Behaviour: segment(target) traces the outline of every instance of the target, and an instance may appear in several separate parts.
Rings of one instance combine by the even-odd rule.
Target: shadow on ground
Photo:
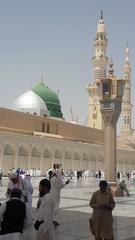
[[[60,226],[55,229],[57,240],[94,240],[94,238],[91,234],[89,228],[89,222],[90,214],[82,212],[77,211],[65,210],[60,210]],[[135,240],[135,218],[127,217],[114,217],[114,234],[115,240]]]

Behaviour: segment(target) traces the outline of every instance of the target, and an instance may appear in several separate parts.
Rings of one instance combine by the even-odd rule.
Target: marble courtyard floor
[[[88,220],[93,210],[89,207],[89,201],[93,192],[98,189],[98,180],[91,178],[85,179],[76,181],[75,179],[70,180],[70,184],[65,187],[61,192],[60,217],[60,226],[55,229],[57,240],[94,240],[93,236],[90,234]],[[130,193],[130,197],[115,198],[116,206],[113,212],[114,220],[114,230],[115,240],[135,240],[135,187],[129,183],[127,183],[128,188]],[[38,199],[38,184],[41,179],[32,179],[34,189],[33,200],[33,216],[35,216],[37,199]],[[3,202],[5,199],[5,193],[8,179],[4,177],[3,182],[3,187],[0,188],[0,202]]]

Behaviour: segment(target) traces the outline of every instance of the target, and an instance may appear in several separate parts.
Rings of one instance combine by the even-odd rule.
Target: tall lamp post
[[[104,122],[105,127],[104,130],[105,137],[104,142],[104,152],[105,172],[105,179],[110,182],[116,182],[116,167],[117,163],[116,158],[116,126],[119,116],[121,112],[122,99],[123,95],[123,89],[125,81],[123,79],[119,79],[113,75],[114,70],[113,69],[113,65],[111,61],[108,77],[109,78],[103,79],[98,83],[100,92],[100,108],[101,112]]]

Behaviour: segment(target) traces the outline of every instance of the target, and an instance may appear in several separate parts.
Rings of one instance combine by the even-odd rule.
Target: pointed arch
[[[84,161],[88,160],[88,157],[86,153],[83,153],[83,159]]]
[[[96,161],[96,157],[94,153],[92,153],[91,156],[91,161]]]
[[[20,146],[18,150],[18,156],[27,156],[28,155],[26,150],[24,146]]]
[[[66,150],[64,156],[65,159],[71,159],[72,157],[72,155],[70,151]]]
[[[12,146],[11,146],[8,144],[7,143],[4,149],[4,155],[13,155],[13,151]]]
[[[46,147],[43,153],[43,157],[46,158],[50,158],[51,156],[50,152]]]
[[[57,149],[55,151],[54,157],[57,159],[61,159],[62,157],[62,156],[61,152]]]
[[[36,147],[35,146],[32,148],[31,155],[33,157],[39,157],[40,155],[40,154]]]

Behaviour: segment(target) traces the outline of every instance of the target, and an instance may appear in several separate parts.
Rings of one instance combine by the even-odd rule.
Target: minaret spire
[[[131,70],[129,58],[129,54],[128,41],[127,44],[125,51],[125,61],[123,71],[124,71],[124,75],[125,83],[123,99],[122,110],[123,123],[121,131],[122,136],[124,134],[128,135],[133,133],[133,130],[131,126],[132,109],[131,98]]]
[[[99,22],[97,28],[96,38],[94,40],[95,55],[94,56],[92,59],[93,69],[93,77],[95,82],[101,79],[106,77],[106,70],[108,62],[108,59],[106,55],[106,49],[108,42],[107,38],[107,34],[105,24],[103,18],[103,10],[101,10],[101,14]]]
[[[101,10],[101,16],[100,18],[102,21],[103,17],[103,10]]]
[[[89,107],[88,126],[100,129],[103,129],[104,124],[102,118],[100,110],[99,91],[99,90],[96,83],[98,83],[102,80],[100,79],[105,79],[107,76],[107,72],[108,58],[106,55],[106,50],[108,43],[106,27],[103,18],[103,10],[101,10],[101,13],[99,21],[97,27],[96,36],[94,40],[94,51],[95,49],[94,55],[92,59],[93,80],[93,84],[89,84],[87,88],[87,90],[89,94]]]

